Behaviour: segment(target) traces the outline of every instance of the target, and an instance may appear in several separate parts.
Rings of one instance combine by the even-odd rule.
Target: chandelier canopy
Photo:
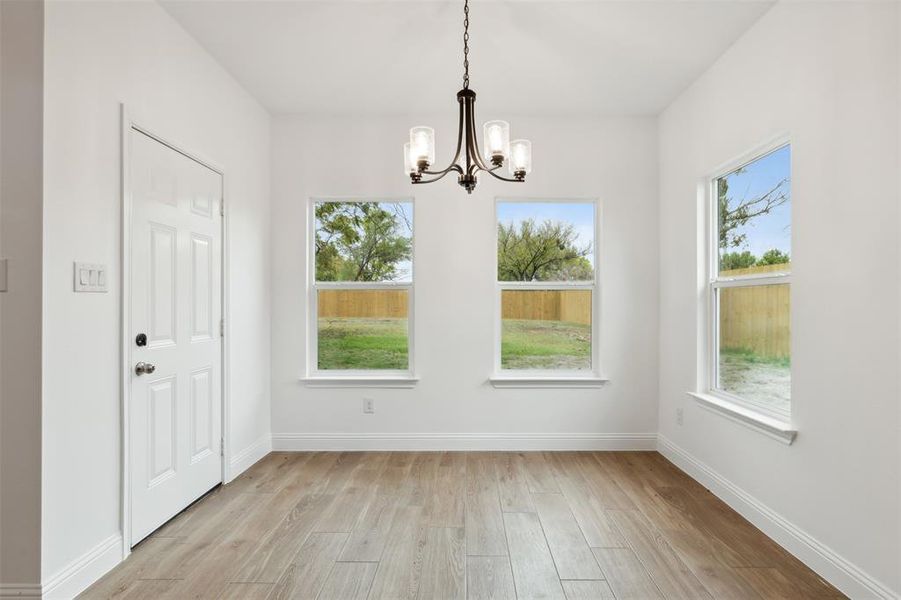
[[[477,172],[483,171],[500,180],[510,182],[522,182],[531,170],[531,141],[524,139],[510,141],[510,124],[502,120],[487,121],[483,127],[484,154],[480,151],[476,131],[474,108],[476,94],[469,86],[469,0],[464,0],[463,62],[464,69],[463,88],[456,94],[459,105],[459,122],[455,155],[447,168],[440,170],[430,170],[435,161],[435,130],[427,126],[413,127],[410,131],[410,141],[404,145],[405,170],[413,184],[431,183],[439,180],[452,171],[458,172],[458,183],[471,194],[477,183]],[[512,178],[502,176],[497,173],[506,163]]]

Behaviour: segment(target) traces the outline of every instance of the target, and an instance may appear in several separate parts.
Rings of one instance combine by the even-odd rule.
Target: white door
[[[127,326],[130,349],[129,439],[130,443],[131,545],[135,544],[221,481],[221,225],[222,175],[133,128],[130,132],[131,233],[130,238],[130,322]]]

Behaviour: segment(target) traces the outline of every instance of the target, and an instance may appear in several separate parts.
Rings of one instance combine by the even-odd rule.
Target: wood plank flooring
[[[137,545],[131,556],[81,595],[82,599],[193,598],[341,600],[388,599],[430,600],[483,599],[644,600],[663,599],[821,599],[844,596],[656,452],[311,452],[270,454],[230,484],[215,489]]]

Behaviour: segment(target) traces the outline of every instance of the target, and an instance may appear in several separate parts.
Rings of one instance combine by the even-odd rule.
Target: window
[[[311,331],[310,371],[312,376],[410,375],[412,371],[413,229],[413,203],[409,201],[316,200],[311,203],[312,242]]]
[[[711,186],[713,224],[711,240],[710,315],[711,348],[710,386],[713,393],[767,415],[785,420],[790,416],[791,376],[790,323],[791,223],[790,166],[791,160],[790,146],[785,145],[714,179]]]
[[[596,248],[597,206],[595,201],[497,201],[497,281],[500,312],[496,366],[497,373],[508,376],[596,377],[598,366],[596,347],[597,317],[597,253]]]

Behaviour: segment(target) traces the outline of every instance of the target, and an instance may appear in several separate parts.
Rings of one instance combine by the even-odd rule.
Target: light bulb
[[[531,154],[531,143],[529,140],[522,139],[511,142],[511,158],[509,166],[510,172],[515,175],[518,173],[527,174],[531,172],[532,165]]]
[[[506,121],[497,120],[486,122],[483,127],[483,135],[485,147],[484,156],[485,160],[492,160],[496,158],[505,159],[510,156],[509,124]]]
[[[430,165],[434,164],[435,160],[435,134],[433,128],[424,126],[413,127],[410,131],[410,142],[412,155],[414,163],[421,161],[425,161]]]

